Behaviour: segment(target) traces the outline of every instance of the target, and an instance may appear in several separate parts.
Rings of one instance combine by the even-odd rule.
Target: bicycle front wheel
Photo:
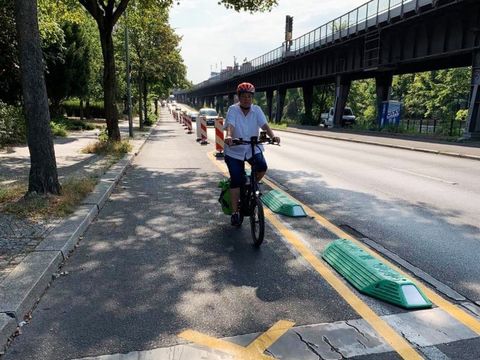
[[[250,217],[251,233],[253,241],[255,247],[259,248],[264,239],[264,232],[265,228],[264,215],[263,204],[259,198],[255,197],[252,201],[252,207]]]

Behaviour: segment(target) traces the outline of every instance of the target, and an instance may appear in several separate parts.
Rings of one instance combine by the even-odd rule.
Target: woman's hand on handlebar
[[[233,145],[233,141],[232,137],[228,136],[227,136],[224,141],[225,144],[229,146],[232,146]]]

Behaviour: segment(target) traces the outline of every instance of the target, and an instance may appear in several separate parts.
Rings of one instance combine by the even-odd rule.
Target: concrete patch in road
[[[19,323],[23,318],[33,307],[36,302],[41,296],[52,279],[52,275],[63,260],[62,255],[60,251],[44,251],[30,253],[5,279],[0,285],[0,313],[12,314]]]
[[[0,313],[0,356],[3,352],[5,344],[6,345],[9,338],[14,332],[17,326],[15,319],[7,315],[2,313],[1,315]]]
[[[201,347],[194,345],[179,345],[171,347],[165,348],[160,348],[144,351],[136,351],[125,354],[102,355],[102,356],[77,359],[75,360],[140,360],[138,359],[147,360],[156,360],[160,359],[177,360],[190,360],[197,359],[220,360],[234,360],[235,358],[227,354],[211,350],[203,349]]]
[[[390,325],[400,333],[412,343],[416,345],[425,347],[445,343],[474,338],[479,336],[439,308],[434,308],[436,309],[415,311],[401,314],[384,316],[383,319],[387,321]]]
[[[291,358],[299,351],[303,352],[307,349],[311,355],[315,355],[314,359],[341,359],[355,356],[359,356],[378,353],[391,352],[392,348],[371,328],[365,320],[351,320],[325,324],[321,324],[297,327],[291,330],[276,343],[271,346],[268,350],[275,356],[275,355],[287,358]]]
[[[86,230],[90,224],[97,215],[99,211],[97,205],[82,205],[63,223],[54,230],[35,250],[36,252],[49,251],[61,251],[65,259],[71,250],[73,250],[79,238]]]

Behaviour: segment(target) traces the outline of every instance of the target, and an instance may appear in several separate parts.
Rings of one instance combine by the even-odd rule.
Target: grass
[[[287,123],[274,124],[276,123],[269,123],[269,126],[273,129],[285,129],[289,126],[288,125]]]
[[[90,154],[107,155],[118,157],[120,157],[132,150],[132,146],[128,140],[116,141],[106,141],[100,140],[96,142],[89,144],[82,149],[82,153]]]
[[[17,182],[12,184],[4,185],[0,185],[0,210],[3,205],[15,201],[20,198],[26,193],[27,189],[27,183]]]
[[[48,194],[44,195],[31,194],[25,195],[27,188],[26,184],[22,184],[17,187],[11,187],[7,189],[0,189],[0,211],[18,216],[24,218],[37,219],[54,218],[63,217],[71,214],[84,198],[94,189],[97,180],[92,177],[85,177],[81,178],[68,178],[62,184],[62,188],[61,195],[57,196]]]

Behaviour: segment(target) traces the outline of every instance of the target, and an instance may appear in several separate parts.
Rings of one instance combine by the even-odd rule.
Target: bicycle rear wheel
[[[253,240],[254,246],[258,248],[262,243],[264,239],[264,232],[265,228],[264,215],[263,204],[259,198],[255,197],[252,201],[251,205],[252,207],[250,215],[251,234]]]

